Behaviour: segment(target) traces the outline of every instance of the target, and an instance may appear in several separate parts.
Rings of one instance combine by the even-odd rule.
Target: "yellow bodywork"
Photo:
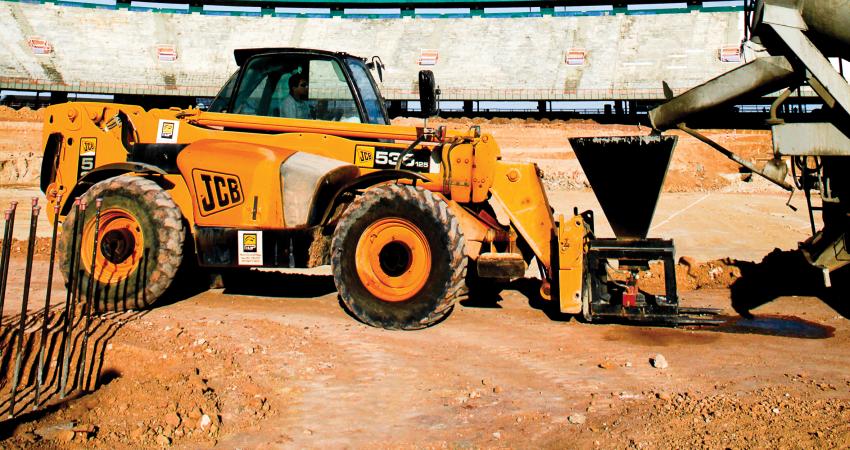
[[[285,227],[279,169],[280,163],[299,151],[337,160],[356,166],[362,175],[381,170],[370,166],[375,147],[406,149],[422,132],[422,128],[412,127],[347,123],[203,112],[196,110],[144,110],[138,106],[95,103],[67,103],[49,107],[45,116],[44,143],[52,134],[61,133],[62,140],[55,162],[55,178],[47,188],[47,199],[53,206],[61,194],[61,211],[66,211],[73,190],[83,172],[109,164],[126,162],[129,156],[121,140],[122,124],[116,120],[119,111],[125,113],[137,135],[132,138],[135,142],[186,144],[176,161],[180,174],[166,174],[168,189],[189,225],[272,229]],[[580,240],[584,227],[561,221],[561,229],[556,229],[551,209],[536,164],[503,161],[494,138],[473,128],[467,131],[446,130],[438,141],[424,141],[418,148],[440,151],[439,170],[421,174],[428,180],[417,184],[443,197],[458,218],[467,242],[467,254],[474,260],[484,244],[508,235],[522,237],[544,268],[548,277],[560,276],[561,309],[576,310],[575,292],[581,292],[582,255]],[[470,211],[467,205],[489,202],[509,232],[499,230]],[[552,267],[552,242],[557,237],[560,267]],[[205,210],[214,191],[221,201]]]
[[[189,147],[179,154],[177,164],[185,179],[192,200],[189,205],[177,204],[184,208],[191,208],[195,224],[201,226],[230,227],[236,225],[243,227],[276,229],[285,227],[279,180],[279,163],[296,152],[292,150],[221,140],[206,140]]]
[[[567,220],[560,214],[558,221],[559,225],[557,238],[558,252],[558,263],[559,305],[561,312],[573,314],[581,313],[582,305],[582,295],[584,283],[584,259],[587,249],[588,230],[583,218],[579,214]]]
[[[496,170],[495,181],[491,190],[494,201],[498,203],[510,218],[518,233],[525,238],[535,255],[548,270],[550,266],[550,247],[554,229],[554,221],[551,208],[535,164],[521,163],[498,162]]]

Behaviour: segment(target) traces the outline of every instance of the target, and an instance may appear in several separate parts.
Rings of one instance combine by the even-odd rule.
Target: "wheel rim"
[[[389,302],[399,302],[411,298],[423,288],[427,281],[431,270],[431,253],[428,241],[419,228],[410,221],[399,218],[386,218],[377,221],[366,228],[359,238],[356,249],[356,267],[359,278],[368,291],[381,300]]]
[[[101,212],[98,234],[98,250],[96,254],[94,278],[103,283],[113,283],[125,279],[135,270],[142,258],[144,246],[144,237],[141,231],[141,227],[135,218],[127,211],[116,208],[110,208]],[[94,226],[96,220],[92,219],[87,222],[84,228],[80,246],[82,268],[88,272],[92,266],[92,247],[94,243],[95,233]]]

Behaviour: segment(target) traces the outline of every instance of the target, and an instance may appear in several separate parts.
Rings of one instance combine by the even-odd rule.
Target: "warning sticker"
[[[157,134],[156,143],[176,143],[177,141],[179,129],[179,122],[175,121],[160,120],[159,122]]]
[[[262,266],[263,262],[262,231],[240,231],[238,233],[238,264],[243,265]]]

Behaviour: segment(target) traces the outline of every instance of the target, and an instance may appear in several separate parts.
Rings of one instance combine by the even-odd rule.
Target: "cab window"
[[[362,61],[348,58],[347,63],[350,67],[354,82],[359,92],[368,117],[367,119],[369,123],[378,124],[389,124],[383,105],[383,101],[368,70]]]
[[[354,122],[360,122],[361,118],[356,102],[348,85],[343,71],[335,60],[317,55],[261,55],[252,58],[247,62],[233,101],[233,113],[264,116]]]

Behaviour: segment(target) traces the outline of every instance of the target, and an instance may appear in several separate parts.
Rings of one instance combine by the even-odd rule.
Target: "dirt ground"
[[[85,348],[81,330],[86,326],[77,309],[70,344],[69,395],[62,399],[59,391],[62,305],[67,298],[60,275],[53,279],[46,350],[48,365],[39,408],[32,407],[47,281],[50,225],[41,217],[22,352],[12,334],[20,325],[26,246],[15,242],[1,331],[0,446],[7,448],[288,448],[292,447],[463,448],[833,448],[850,446],[850,314],[847,270],[833,274],[833,288],[825,289],[819,273],[808,268],[795,248],[811,232],[801,195],[791,200],[798,212],[786,208],[787,195],[758,180],[743,181],[736,168],[697,143],[684,138],[680,142],[649,235],[674,239],[680,257],[677,273],[683,305],[720,307],[728,321],[722,326],[678,328],[586,323],[544,312],[532,279],[505,284],[498,296],[465,300],[444,323],[417,332],[392,332],[361,325],[341,308],[328,268],[307,271],[255,272],[225,281],[225,289],[200,290],[188,278],[155,309],[92,317]],[[557,123],[501,121],[479,124],[496,136],[505,157],[534,160],[545,169],[550,200],[557,212],[595,209],[599,236],[613,236],[566,142],[566,137],[646,132],[627,126],[606,126],[583,122]],[[0,152],[37,154],[40,126],[30,118],[28,132],[10,120],[0,123]],[[769,135],[720,129],[711,134],[753,159],[769,155]],[[33,181],[1,172],[0,206],[39,195]],[[11,375],[17,354],[22,354],[22,381],[13,419],[7,419],[11,398]],[[25,221],[18,220],[16,238],[25,239]],[[658,283],[657,267],[643,282]],[[451,127],[482,121],[451,121]]]

